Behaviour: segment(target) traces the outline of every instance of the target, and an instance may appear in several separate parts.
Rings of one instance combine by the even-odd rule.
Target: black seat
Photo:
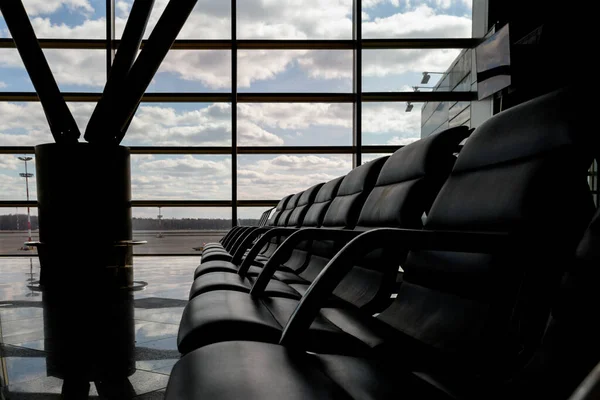
[[[386,158],[381,158],[368,163],[354,169],[343,178],[336,195],[326,213],[323,224],[324,227],[335,227],[341,229],[352,229],[355,225],[360,211],[368,195],[376,183],[377,177]],[[218,290],[233,290],[248,293],[253,286],[255,276],[246,275],[246,268],[240,268],[236,274],[228,272],[216,272],[204,273],[195,279],[190,290],[190,299],[206,292]],[[315,263],[317,259],[313,253],[308,259],[308,253],[302,248],[298,248],[277,267],[283,265],[289,268],[301,268],[308,262]],[[302,296],[296,290],[281,282],[275,280],[268,284],[267,292],[271,295],[298,299]],[[274,230],[265,233],[262,239],[254,247],[261,248],[265,242],[271,244],[275,241],[280,241],[280,233]],[[332,257],[339,246],[333,242],[329,242],[324,245],[322,250]],[[285,219],[286,225],[294,209],[290,209]],[[253,256],[249,256],[245,263],[247,267],[253,259]]]
[[[208,243],[203,246],[203,250],[220,249],[224,249],[223,244],[229,241],[235,233],[235,232],[240,229],[244,226],[235,226],[227,232],[219,242]],[[270,214],[273,212],[274,208],[272,208],[267,210],[262,213],[257,225],[259,228],[267,224]]]
[[[201,263],[201,265],[207,262],[216,261],[230,261],[233,257],[231,253],[235,253],[237,244],[238,246],[244,235],[250,232],[254,228],[248,227],[250,228],[243,229],[234,239],[230,247],[224,250],[216,249],[209,252],[203,253]],[[281,212],[275,223],[275,226],[288,226],[289,218],[296,207],[300,198],[304,192],[300,192],[291,196],[284,208]]]
[[[339,210],[351,210],[356,204],[356,191],[343,182],[325,217],[324,227],[315,230],[305,229],[294,233],[282,246],[291,249],[280,249],[283,253],[304,252],[306,248],[305,239],[316,238],[316,234],[325,234],[325,240],[316,240],[309,246],[310,256],[307,264],[294,271],[279,269],[270,273],[280,281],[271,280],[263,271],[256,282],[267,280],[263,292],[257,294],[257,284],[251,286],[253,280],[229,273],[215,273],[202,275],[195,281],[181,322],[178,342],[180,351],[184,352],[211,341],[251,337],[255,340],[275,341],[295,308],[299,299],[333,256],[351,237],[374,227],[399,226],[418,229],[422,227],[421,217],[428,209],[451,169],[455,158],[453,153],[461,140],[468,134],[468,129],[452,129],[418,141],[399,150],[385,161],[374,187],[362,204],[356,231],[344,232],[346,240],[332,239],[339,231],[323,228],[350,224],[349,216]],[[394,251],[384,254],[376,253],[354,263],[354,267],[335,291],[330,303],[341,308],[351,305],[374,312],[388,304],[391,291],[394,287],[396,272],[406,253]],[[325,320],[315,325],[315,347],[327,346],[331,342],[343,343],[342,331]],[[355,178],[365,165],[348,174],[354,187],[360,180]],[[253,299],[243,292],[249,285],[252,289]],[[360,347],[360,340],[355,343]],[[291,297],[285,299],[275,297]]]
[[[203,255],[208,253],[214,250],[225,250],[231,246],[236,238],[239,237],[239,231],[245,227],[235,227],[223,238],[217,243],[211,243],[207,244],[204,248]],[[280,200],[277,205],[275,209],[270,215],[267,220],[265,224],[267,226],[275,226],[280,215],[286,205],[292,196],[293,195],[288,195]]]
[[[336,195],[343,177],[339,177],[324,184],[319,189],[314,201],[309,207],[300,224],[304,227],[318,227],[322,225],[323,219],[329,206]],[[200,275],[211,272],[225,272],[238,273],[239,266],[232,258],[232,262],[216,261],[202,264],[195,270],[194,279],[198,278]],[[256,266],[250,266],[247,272],[250,275],[258,275],[262,270],[262,264],[260,267]],[[240,264],[245,258],[240,257]],[[270,240],[266,246],[271,244]],[[238,251],[245,251],[243,249]]]
[[[566,268],[573,263],[573,254],[594,209],[586,177],[591,160],[590,147],[570,90],[563,90],[517,106],[492,118],[478,128],[464,147],[453,171],[434,202],[423,231],[387,228],[368,231],[355,238],[332,260],[310,287],[286,326],[279,345],[264,343],[235,341],[208,345],[184,356],[173,369],[166,395],[167,399],[215,398],[279,399],[322,398],[358,399],[515,398],[503,390],[533,358],[540,345],[561,278]],[[336,309],[328,308],[326,300],[347,271],[351,271],[354,258],[374,247],[411,249],[404,265],[405,279],[394,302],[375,318],[356,309],[345,318]],[[371,349],[363,357],[303,352],[311,338],[308,328],[326,318]],[[574,310],[569,306],[563,313],[568,320]],[[345,354],[354,354],[355,348],[348,347]]]

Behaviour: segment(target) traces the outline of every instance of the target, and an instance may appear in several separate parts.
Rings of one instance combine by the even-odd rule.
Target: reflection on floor
[[[34,288],[39,275],[39,264],[37,258],[0,258],[0,393],[0,399],[59,399],[62,393],[68,393],[74,398],[95,398],[162,399],[171,368],[180,356],[176,348],[176,338],[179,321],[186,301],[192,274],[199,260],[194,257],[139,257],[134,260],[134,279],[149,282],[145,290],[125,293],[110,301],[103,293],[86,291],[84,282],[72,281],[74,290],[69,293],[50,295]]]

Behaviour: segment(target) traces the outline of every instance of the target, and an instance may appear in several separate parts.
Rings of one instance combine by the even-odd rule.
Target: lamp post
[[[19,160],[24,161],[25,165],[25,173],[19,173],[20,176],[25,178],[26,182],[26,192],[27,202],[29,202],[29,191],[28,182],[29,178],[33,177],[33,173],[28,173],[27,164],[28,161],[32,160],[32,157],[18,157]],[[30,207],[28,203],[27,208],[27,213],[28,217],[27,221],[28,225],[28,241],[30,242],[32,241],[31,226]],[[27,250],[30,249],[26,246],[23,248]]]
[[[423,76],[421,82],[421,84],[427,84],[429,81],[431,77],[431,74],[436,74],[443,75],[446,73],[442,72],[422,72]]]
[[[162,220],[163,216],[161,213],[161,208],[159,205],[159,213],[157,217],[158,218],[159,232],[156,237],[158,238],[162,238],[163,237],[162,230]]]

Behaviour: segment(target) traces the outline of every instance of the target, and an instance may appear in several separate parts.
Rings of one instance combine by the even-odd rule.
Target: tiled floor
[[[32,288],[39,277],[39,264],[37,258],[0,258],[0,392],[0,399],[59,399],[62,391],[83,386],[83,390],[74,390],[69,393],[86,393],[89,380],[89,398],[115,398],[162,399],[170,371],[179,357],[176,345],[178,325],[187,297],[194,269],[200,257],[136,257],[134,261],[134,279],[149,283],[145,290],[129,292],[113,300],[103,298],[105,294],[62,296],[58,299]],[[87,293],[79,289],[76,293]]]

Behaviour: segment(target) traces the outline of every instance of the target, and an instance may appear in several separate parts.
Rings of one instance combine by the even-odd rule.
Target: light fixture
[[[420,86],[412,86],[412,87],[415,92],[419,92],[420,90],[418,89],[429,89],[434,90],[435,88],[436,87]]]
[[[407,104],[405,112],[411,112],[414,106],[413,105],[411,102],[407,102]]]
[[[427,84],[429,81],[431,77],[431,74],[439,74],[443,75],[445,73],[441,72],[422,72],[423,76],[421,82],[421,84]]]

